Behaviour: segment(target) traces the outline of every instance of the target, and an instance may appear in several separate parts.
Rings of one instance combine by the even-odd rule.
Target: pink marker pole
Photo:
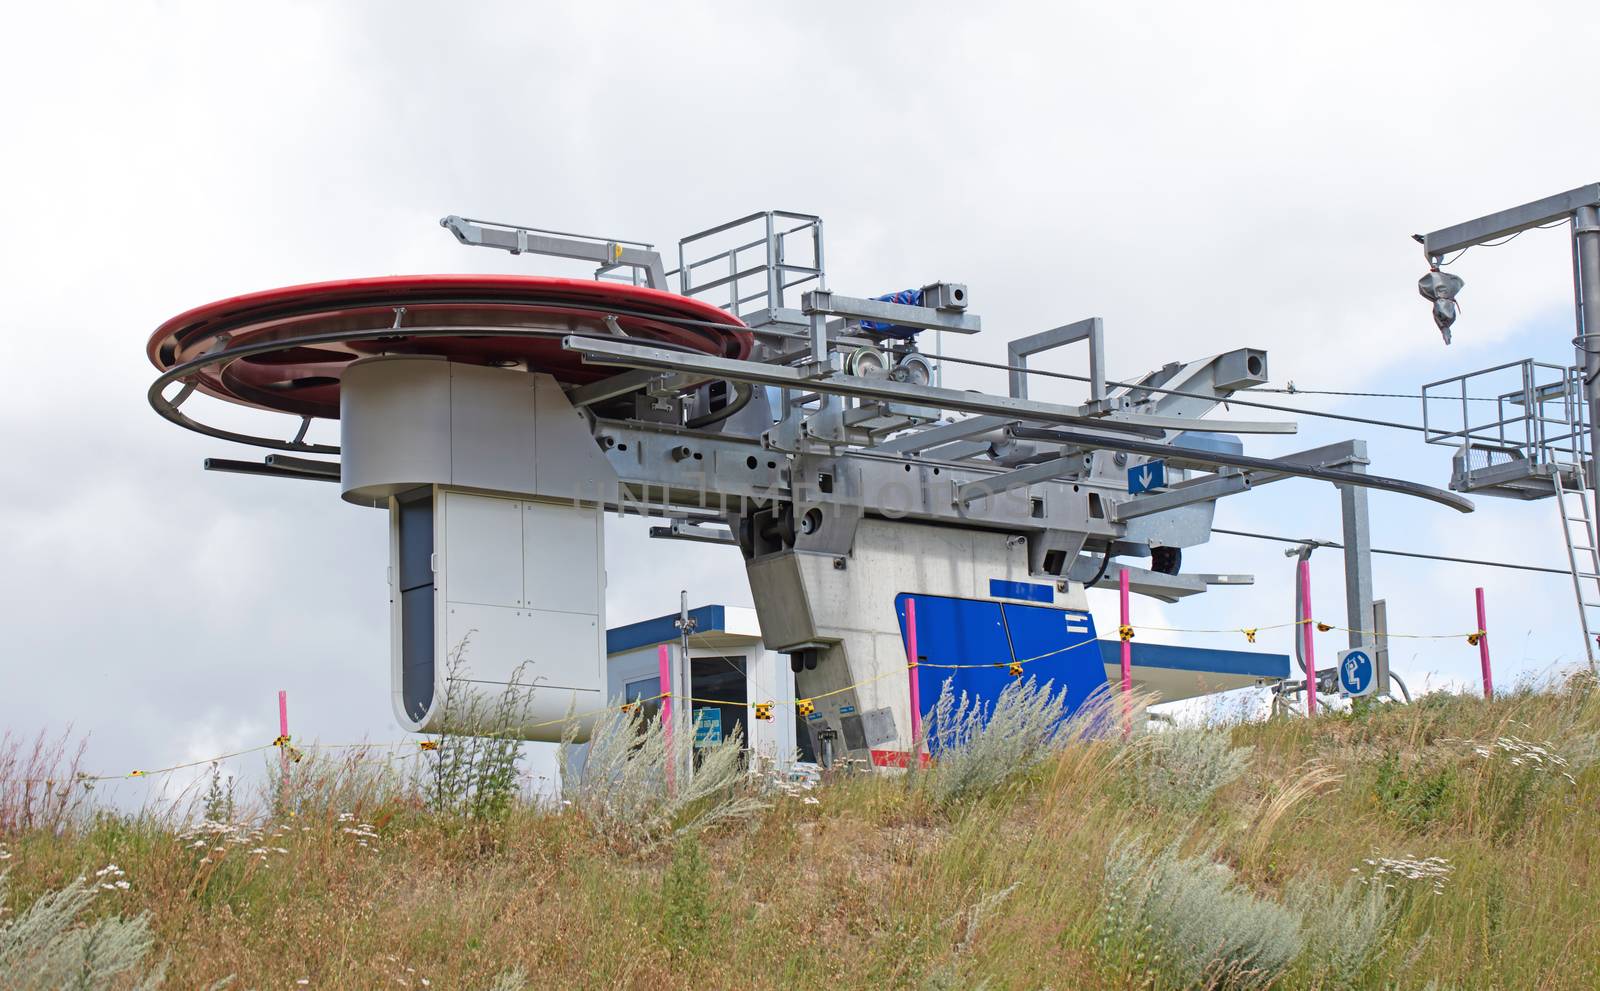
[[[661,699],[660,714],[663,730],[666,755],[666,772],[669,791],[673,790],[675,757],[673,753],[672,739],[673,735],[670,657],[670,647],[664,643],[658,646],[658,670]]]
[[[1484,589],[1480,587],[1475,590],[1477,621],[1479,636],[1478,643],[1480,654],[1484,698],[1493,698],[1493,690],[1489,644],[1487,634],[1485,596]]]
[[[1121,642],[1120,667],[1123,715],[1123,732],[1125,737],[1131,734],[1130,698],[1132,685],[1131,674],[1131,640],[1123,638]],[[1131,625],[1130,603],[1130,574],[1125,568],[1120,571],[1119,585],[1120,603],[1120,625],[1124,627]]]
[[[1120,571],[1120,621],[1122,626],[1131,625],[1130,606],[1130,576],[1126,568]],[[1131,693],[1131,641],[1124,639],[1121,643],[1121,691],[1126,695]]]
[[[1306,668],[1307,686],[1307,715],[1315,715],[1317,711],[1317,682],[1314,646],[1309,560],[1300,560],[1299,565],[1299,579],[1303,611],[1301,616],[1304,660]]]
[[[910,720],[912,738],[911,753],[911,766],[915,767],[920,757],[920,746],[922,731],[922,722],[920,700],[919,663],[915,600],[908,596],[905,603],[906,617],[909,694],[911,711]]]
[[[278,701],[280,724],[280,737],[287,738],[289,734],[286,697],[286,690],[279,690],[278,695]],[[280,747],[280,757],[283,792],[287,791],[289,772],[289,752],[287,746]]]

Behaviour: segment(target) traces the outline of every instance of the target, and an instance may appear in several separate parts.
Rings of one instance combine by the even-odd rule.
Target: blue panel
[[[1097,644],[1093,617],[1086,612],[1010,604],[1004,604],[1003,613],[1010,631],[1012,647],[1018,660],[1029,660],[1024,666],[1025,677],[1032,677],[1041,683],[1051,681],[1055,690],[1066,687],[1069,711],[1076,711],[1091,694],[1107,684],[1106,673]]]
[[[1054,601],[1055,587],[1051,585],[992,579],[989,584],[989,593],[992,597],[1018,599],[1028,601],[1049,603]]]
[[[1267,679],[1287,678],[1289,673],[1289,655],[1144,643],[1134,641],[1132,645],[1131,659],[1133,667],[1158,667],[1178,670],[1236,675]],[[1102,659],[1105,665],[1119,666],[1121,641],[1106,640],[1099,644]]]
[[[1205,451],[1220,454],[1243,455],[1244,446],[1241,440],[1235,435],[1213,432],[1187,431],[1177,435],[1171,442],[1176,447]]]
[[[948,682],[957,697],[963,692],[989,705],[1015,680],[1007,670],[1013,660],[1025,660],[1025,676],[1067,687],[1071,711],[1106,681],[1095,639],[1093,621],[1086,613],[1038,606],[918,595],[916,599],[918,651],[924,664],[983,665],[975,668],[945,669],[924,666],[919,673],[921,705],[925,717],[936,704],[942,687]],[[895,598],[904,643],[906,594]]]
[[[607,654],[615,654],[641,647],[677,641],[680,633],[675,624],[679,614],[673,613],[667,615],[607,630]],[[689,615],[695,623],[695,633],[701,633],[726,630],[725,608],[720,605],[708,605],[689,610]]]

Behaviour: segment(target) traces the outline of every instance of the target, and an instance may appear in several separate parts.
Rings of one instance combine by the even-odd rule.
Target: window
[[[434,638],[434,577],[432,563],[434,548],[433,517],[433,495],[430,487],[401,494],[396,500],[398,548],[397,587],[400,599],[401,629],[402,697],[406,714],[413,720],[422,720],[433,702],[435,673]]]
[[[651,677],[626,683],[624,687],[624,703],[641,702],[645,721],[648,722],[659,718],[661,706],[661,688],[659,678]]]

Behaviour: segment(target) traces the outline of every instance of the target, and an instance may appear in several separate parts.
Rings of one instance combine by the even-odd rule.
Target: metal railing
[[[1423,385],[1422,410],[1426,442],[1453,447],[1460,451],[1463,482],[1470,486],[1473,474],[1521,462],[1532,476],[1542,466],[1560,471],[1583,463],[1587,456],[1588,432],[1580,369],[1526,358]]]
[[[755,310],[785,308],[788,290],[813,282],[816,289],[826,289],[821,217],[779,210],[752,214],[684,237],[679,242],[678,268],[666,273],[669,279],[676,277],[681,295],[704,298],[736,316]],[[692,257],[698,251],[711,251],[698,257]],[[732,246],[720,247],[731,240]]]

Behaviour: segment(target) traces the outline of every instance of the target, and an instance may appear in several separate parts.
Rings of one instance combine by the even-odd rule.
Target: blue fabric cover
[[[886,322],[862,320],[861,325],[863,330],[879,333],[887,337],[904,340],[914,338],[922,328],[912,328]],[[878,301],[920,306],[923,302],[923,291],[919,289],[908,289],[873,298]]]

